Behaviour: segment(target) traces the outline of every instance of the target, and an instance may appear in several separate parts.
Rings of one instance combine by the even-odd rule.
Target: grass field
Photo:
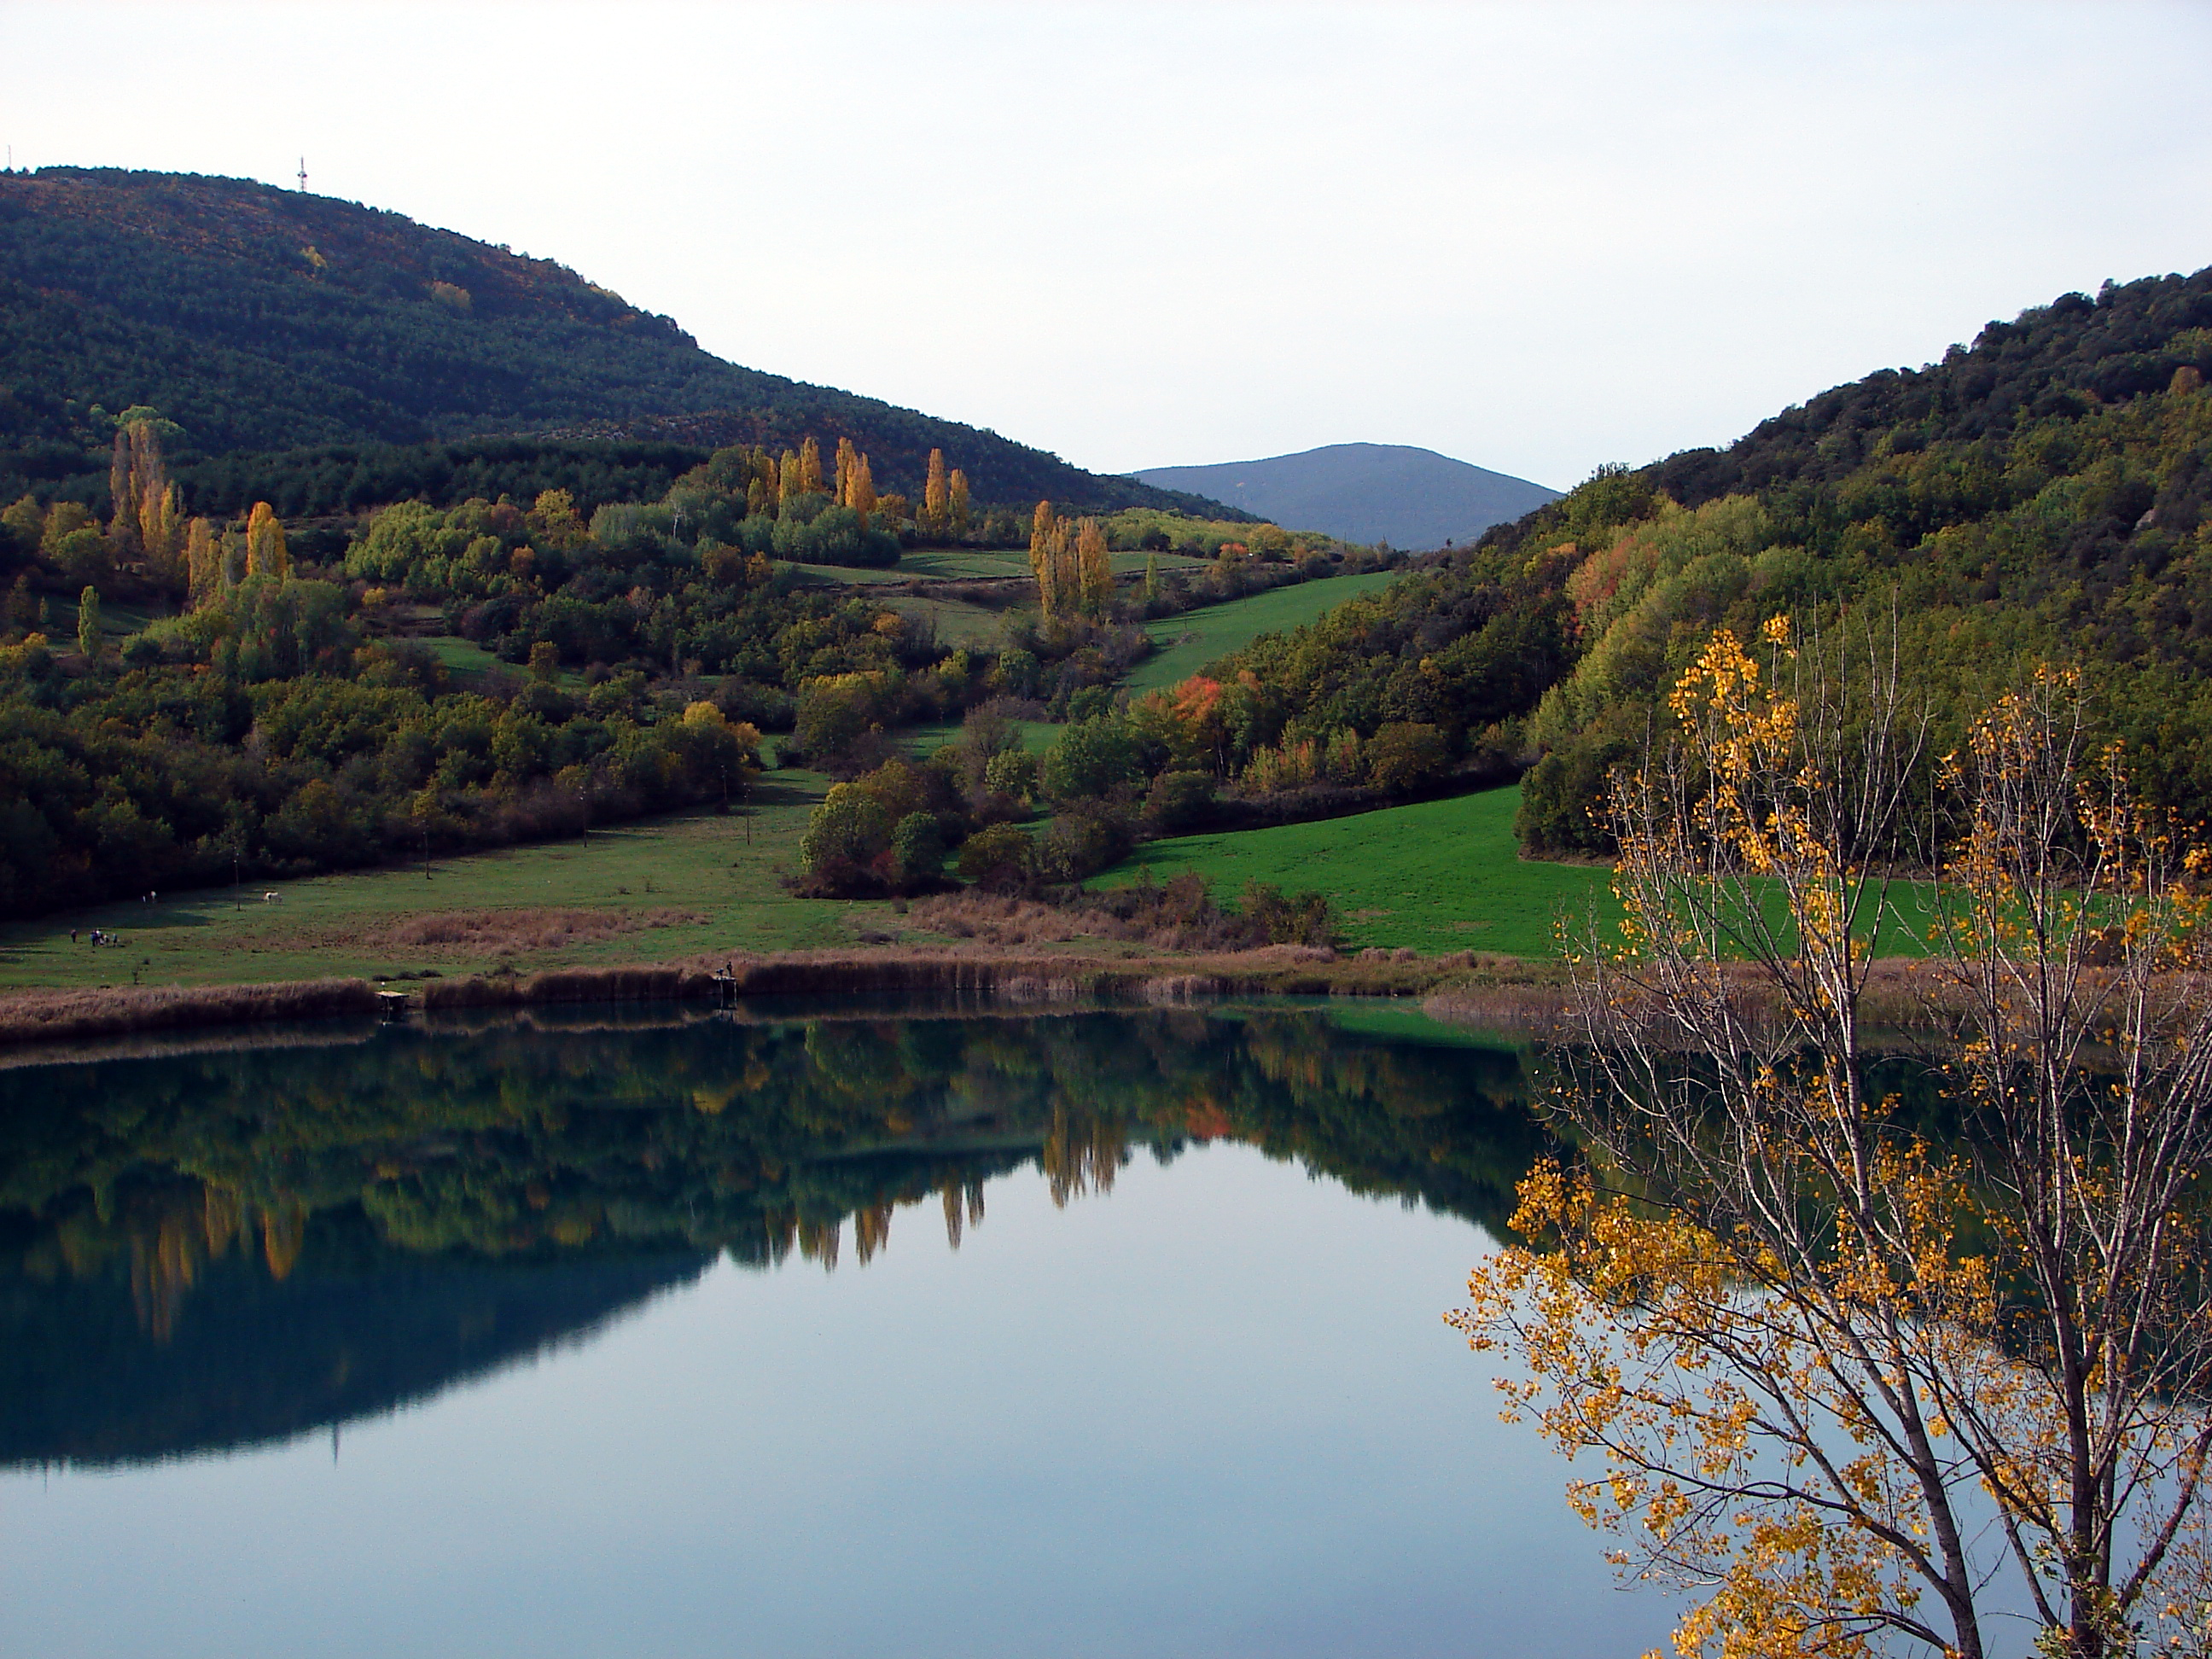
[[[805,818],[827,785],[818,775],[794,770],[764,775],[749,807],[724,817],[703,812],[593,831],[587,842],[568,842],[434,861],[428,880],[418,866],[251,885],[237,904],[228,889],[112,905],[0,928],[0,988],[131,984],[134,969],[147,984],[198,984],[421,972],[468,973],[510,959],[520,971],[564,965],[670,958],[710,951],[800,948],[854,943],[859,929],[884,923],[888,907],[794,898],[778,884],[779,871],[794,866]],[[422,917],[496,912],[468,939],[423,945],[413,937],[456,930],[422,927]],[[124,936],[120,949],[70,944],[69,929],[97,927]],[[565,922],[580,937],[550,947],[538,941]],[[263,890],[281,891],[281,903],[261,902]]]
[[[1001,619],[1005,612],[962,600],[902,593],[886,597],[882,603],[902,616],[912,619],[926,619],[934,625],[939,641],[946,647],[987,646],[995,647],[1001,639]]]
[[[1427,955],[1470,949],[1534,959],[1556,955],[1555,922],[1563,916],[1580,921],[1594,901],[1602,918],[1618,917],[1607,868],[1522,860],[1511,830],[1520,791],[1517,785],[1448,799],[1279,828],[1164,840],[1146,845],[1095,884],[1118,886],[1147,869],[1159,883],[1191,870],[1206,877],[1217,897],[1233,902],[1247,880],[1327,894],[1337,906],[1352,947],[1412,947]],[[1892,888],[1881,954],[1916,957],[1935,915],[1936,889],[1923,882]],[[1784,925],[1778,890],[1770,895],[1771,924]]]
[[[1371,572],[1301,583],[1149,623],[1146,628],[1161,649],[1134,669],[1126,682],[1133,696],[1175,684],[1220,657],[1238,649],[1263,633],[1286,630],[1309,622],[1342,601],[1377,589],[1395,580],[1397,572]]]
[[[912,757],[925,759],[944,744],[958,742],[963,727],[960,721],[933,723],[902,728],[893,734]],[[1065,728],[1052,722],[1024,720],[1012,723],[1030,754],[1042,755]]]
[[[1149,843],[1103,879],[1103,884],[1121,884],[1146,868],[1160,882],[1190,870],[1205,876],[1218,896],[1232,900],[1248,880],[1328,894],[1346,922],[1346,938],[1352,946],[1413,947],[1428,954],[1472,949],[1531,958],[1553,954],[1554,919],[1564,912],[1581,912],[1594,894],[1604,895],[1606,872],[1599,868],[1522,860],[1510,830],[1520,793],[1517,787],[1319,822],[1228,834],[1188,836]]]

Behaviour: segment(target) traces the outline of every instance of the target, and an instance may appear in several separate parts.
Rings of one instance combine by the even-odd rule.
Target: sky
[[[2071,290],[2212,264],[2212,131],[2202,92],[2212,60],[2212,3],[1580,4],[886,4],[240,3],[0,0],[0,134],[16,166],[112,165],[294,181],[304,155],[310,187],[560,262],[681,325],[726,359],[987,427],[1101,471],[1245,459],[1347,441],[1414,444],[1555,487],[1692,446],[1728,442],[1779,409],[1878,368],[1931,362],[1984,324]]]

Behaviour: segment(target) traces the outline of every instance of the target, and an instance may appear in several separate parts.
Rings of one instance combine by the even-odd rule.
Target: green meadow
[[[1188,871],[1203,876],[1218,896],[1232,901],[1248,881],[1327,894],[1336,905],[1352,947],[1412,947],[1427,954],[1474,950],[1531,958],[1553,954],[1555,923],[1564,915],[1582,915],[1594,901],[1609,902],[1605,870],[1522,860],[1511,828],[1519,798],[1518,786],[1339,818],[1242,832],[1187,836],[1149,843],[1102,879],[1102,884],[1125,884],[1143,870],[1161,884]]]
[[[1133,696],[1176,684],[1222,656],[1239,649],[1263,633],[1289,630],[1310,622],[1339,603],[1389,585],[1399,573],[1384,571],[1331,577],[1288,586],[1152,621],[1146,626],[1159,648],[1130,673],[1126,683]]]
[[[707,811],[594,830],[586,838],[433,860],[428,864],[250,884],[101,906],[0,927],[0,988],[143,984],[188,984],[475,971],[507,963],[523,973],[550,967],[680,957],[708,951],[764,951],[848,945],[892,921],[887,905],[795,898],[779,878],[798,865],[798,840],[828,781],[794,769],[764,775],[748,805],[723,816]],[[92,948],[90,928],[122,936],[121,946]]]

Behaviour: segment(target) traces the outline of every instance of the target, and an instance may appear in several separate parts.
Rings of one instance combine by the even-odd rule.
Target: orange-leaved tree
[[[1477,1348],[1505,1357],[1508,1413],[1601,1467],[1569,1482],[1572,1505],[1613,1537],[1623,1569],[1692,1592],[1674,1644],[1682,1656],[1854,1655],[1916,1646],[1968,1659],[2021,1647],[1998,1620],[2026,1608],[2038,1654],[2095,1659],[2145,1650],[2203,1654],[2212,1642],[2212,1588],[2200,1477],[2212,1442],[2212,1268],[2203,1176],[2212,1156],[2212,1015],[2201,860],[2134,802],[2118,754],[2094,745],[2079,679],[2054,670],[1985,714],[1942,769],[1953,834],[1917,939],[1885,872],[1907,859],[1925,726],[1906,706],[1894,650],[1869,631],[1802,641],[1777,618],[1757,654],[1721,632],[1675,688],[1673,735],[1614,781],[1608,810],[1620,840],[1618,933],[1592,927],[1572,951],[1580,1041],[1565,1052],[1554,1107],[1579,1158],[1542,1163],[1522,1184],[1514,1225],[1530,1243],[1501,1249],[1472,1274],[1469,1305],[1449,1316]],[[1922,993],[1950,1041],[1930,1054],[1948,1117],[1941,1141],[1871,1085],[1862,1012],[1874,961],[1891,940],[1929,951]]]

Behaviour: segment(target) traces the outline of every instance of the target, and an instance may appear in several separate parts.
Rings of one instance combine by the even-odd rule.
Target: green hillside
[[[1639,470],[1608,467],[1562,499],[1296,631],[1258,639],[1225,666],[1253,676],[1221,767],[1235,776],[1257,755],[1349,730],[1364,739],[1393,720],[1434,725],[1453,754],[1510,749],[1533,758],[1518,828],[1525,846],[1600,851],[1607,842],[1591,811],[1608,771],[1665,726],[1662,695],[1719,626],[1747,637],[1776,613],[1832,633],[1841,616],[1897,619],[1905,674],[1934,719],[1930,755],[1943,754],[1970,718],[2042,661],[2079,665],[2096,692],[2103,721],[2152,796],[2194,820],[2212,817],[2212,270],[2107,286],[1990,325],[1936,365],[1877,373],[1782,412],[1727,449],[1688,451]]]
[[[1399,574],[1394,571],[1374,571],[1349,575],[1323,578],[1153,621],[1146,627],[1159,649],[1132,672],[1126,681],[1133,694],[1172,686],[1217,659],[1240,649],[1262,633],[1298,627],[1349,599],[1388,586]]]
[[[687,452],[678,472],[732,442],[793,447],[810,434],[829,447],[844,436],[871,453],[879,489],[918,492],[931,447],[965,471],[979,500],[1025,505],[1042,497],[1089,507],[1200,505],[1128,479],[1100,477],[991,433],[728,363],[705,353],[672,319],[647,313],[567,268],[356,204],[240,179],[58,167],[0,175],[0,495],[98,489],[116,411],[151,405],[184,428],[186,449],[175,458],[366,446],[324,462],[404,468],[387,448],[420,447],[435,460],[440,443],[489,433],[550,435],[561,445],[644,442]],[[480,479],[448,499],[486,492]],[[236,510],[213,498],[196,509]]]

